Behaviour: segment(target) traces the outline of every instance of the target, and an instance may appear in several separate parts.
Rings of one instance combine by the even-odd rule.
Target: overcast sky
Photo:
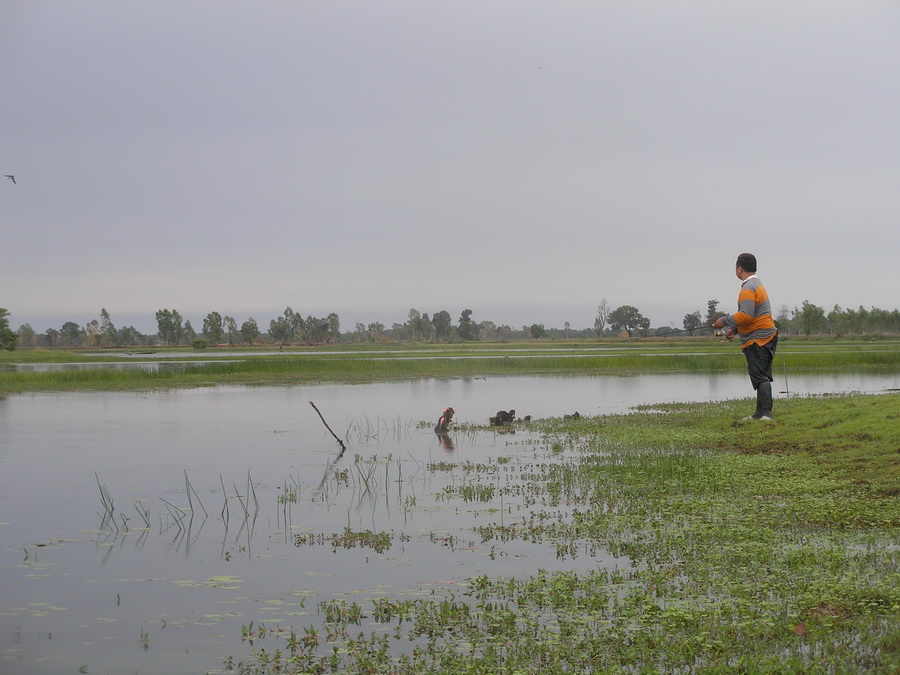
[[[69,320],[84,325],[107,309],[114,323],[154,333],[156,309],[176,309],[198,329],[211,310],[242,322],[252,315],[264,329],[288,305],[305,316],[339,313],[343,331],[360,322],[404,322],[411,307],[430,315],[442,310],[500,324],[591,327],[599,303],[636,306],[655,325],[675,324],[714,298],[731,312],[738,292],[733,259],[742,251],[754,252],[774,305],[898,308],[900,194],[900,4],[892,0],[770,2],[508,1],[95,1],[4,0],[0,5],[0,173],[17,177],[0,183],[0,307],[8,308],[13,329],[28,321],[38,333]]]

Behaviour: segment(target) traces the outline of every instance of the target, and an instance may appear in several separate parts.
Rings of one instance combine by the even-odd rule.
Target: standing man
[[[778,333],[772,317],[770,301],[765,288],[757,276],[757,262],[754,254],[742,253],[737,257],[735,275],[742,281],[738,301],[738,309],[734,314],[722,316],[713,324],[712,328],[726,328],[726,336],[729,341],[733,340],[736,329],[748,366],[748,374],[757,395],[756,410],[753,415],[743,419],[773,420],[772,365],[777,345]]]

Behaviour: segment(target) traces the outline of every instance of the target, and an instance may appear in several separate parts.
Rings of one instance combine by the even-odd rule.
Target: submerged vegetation
[[[0,369],[6,364],[57,364],[57,368],[42,370],[0,370],[0,394],[29,391],[122,390],[209,386],[219,384],[278,385],[320,381],[355,382],[438,377],[470,377],[488,375],[614,374],[644,372],[741,372],[747,367],[736,345],[713,338],[678,338],[661,340],[597,340],[441,345],[337,345],[313,349],[259,350],[230,351],[218,359],[213,349],[202,352],[166,350],[140,356],[141,362],[157,365],[183,361],[178,369],[141,369],[125,351],[95,352],[38,350],[0,353]],[[813,340],[785,338],[780,345],[775,365],[782,375],[798,371],[890,369],[900,367],[900,343],[896,340]]]
[[[579,572],[537,570],[526,576],[469,578],[464,588],[415,597],[332,598],[321,601],[305,623],[259,633],[247,659],[226,658],[225,669],[242,673],[635,673],[664,672],[699,673],[893,673],[900,669],[900,394],[792,399],[782,403],[775,423],[739,422],[740,403],[674,404],[628,415],[539,420],[531,423],[537,460],[497,486],[498,499],[527,494],[528,516],[504,520],[502,507],[474,530],[484,543],[522,539],[555,548],[558,557],[592,556],[602,549],[626,563]],[[386,549],[395,544],[388,533],[347,532],[322,535],[320,543]],[[467,482],[472,494],[456,491],[456,499],[491,499],[475,480]],[[492,481],[503,475],[495,466],[468,466],[466,470],[490,472]]]

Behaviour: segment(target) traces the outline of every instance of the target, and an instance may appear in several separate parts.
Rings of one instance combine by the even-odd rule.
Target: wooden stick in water
[[[323,423],[328,430],[341,446],[342,451],[346,450],[345,446],[343,442],[333,431],[327,423],[324,418],[322,414],[313,402],[309,401],[310,404],[313,408],[318,414]]]

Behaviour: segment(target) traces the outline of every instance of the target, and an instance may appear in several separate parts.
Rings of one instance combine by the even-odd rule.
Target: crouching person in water
[[[442,412],[437,424],[434,429],[435,433],[447,433],[449,429],[449,425],[456,411],[451,407],[447,407]]]
[[[742,253],[737,257],[735,275],[742,281],[736,313],[718,318],[712,328],[726,328],[726,338],[733,341],[736,329],[748,366],[748,373],[753,387],[756,391],[757,401],[755,413],[743,419],[773,420],[772,365],[778,341],[778,332],[772,317],[770,301],[766,290],[756,274],[757,262],[754,254]]]

